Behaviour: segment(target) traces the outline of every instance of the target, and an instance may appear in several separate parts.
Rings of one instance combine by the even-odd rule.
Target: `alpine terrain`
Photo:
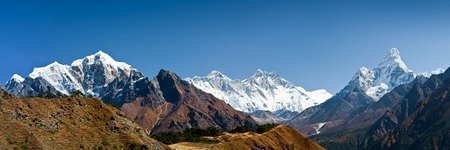
[[[364,108],[380,100],[387,93],[393,91],[393,89],[401,85],[411,83],[417,76],[430,75],[433,73],[422,73],[418,75],[408,68],[402,60],[398,49],[392,48],[384,58],[382,62],[378,64],[375,68],[371,69],[364,67],[360,68],[359,70],[349,83],[339,92],[334,96],[322,104],[307,109],[291,120],[290,120],[288,124],[308,135],[323,133],[337,126],[343,125],[347,117],[351,118],[359,114],[355,112]],[[403,87],[403,90],[397,91],[401,93],[407,91],[408,87]],[[376,119],[376,116],[364,115],[359,115],[368,118],[372,117]],[[441,73],[442,69],[432,72],[435,73]],[[385,105],[392,105],[396,102],[390,102]],[[389,108],[383,106],[377,108]],[[377,113],[383,113],[382,110]]]
[[[95,97],[122,109],[127,116],[135,121],[148,133],[167,132],[169,131],[178,132],[188,128],[205,128],[211,126],[217,127],[228,130],[233,129],[238,126],[242,126],[255,127],[255,121],[249,116],[233,108],[215,97],[196,88],[187,82],[179,78],[175,73],[164,70],[161,70],[157,76],[150,79],[126,63],[116,61],[107,54],[101,51],[81,59],[76,60],[70,65],[65,65],[55,62],[47,66],[35,69],[25,79],[18,75],[14,75],[7,83],[5,87],[13,94],[21,97],[36,96],[49,93],[55,95],[67,95],[75,91],[79,91],[90,97]]]
[[[263,71],[258,69],[255,74],[244,80],[232,79],[223,74],[218,71],[213,71],[205,77],[200,77],[196,76],[192,78],[186,78],[185,80],[191,83],[198,88],[206,92],[210,93],[229,104],[235,109],[249,113],[257,120],[260,122],[279,122],[289,120],[303,110],[312,106],[319,105],[329,98],[333,95],[322,89],[311,91],[307,91],[302,87],[294,85],[275,73]]]

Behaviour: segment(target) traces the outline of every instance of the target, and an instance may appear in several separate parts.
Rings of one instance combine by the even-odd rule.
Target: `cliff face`
[[[153,149],[155,146],[166,150],[167,146],[152,139],[136,124],[131,121],[122,113],[116,108],[105,104],[101,101],[96,99],[72,98],[50,99],[31,98],[27,99],[7,98],[0,98],[0,147],[8,149],[92,149],[100,148],[107,149],[118,149],[141,148]]]

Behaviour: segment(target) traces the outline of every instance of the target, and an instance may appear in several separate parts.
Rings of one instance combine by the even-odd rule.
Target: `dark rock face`
[[[347,101],[358,101],[355,99],[347,100],[343,98],[335,96],[320,105],[309,108],[304,111],[297,116],[293,119],[287,123],[295,128],[308,135],[312,135],[317,134],[316,129],[317,124],[324,123],[329,124],[324,128],[332,127],[336,125],[341,123],[345,118],[349,116],[351,112],[359,108],[360,107],[356,108]]]
[[[418,77],[412,83],[399,86],[392,91],[383,96],[379,101],[362,108],[354,111],[340,123],[323,131],[324,133],[310,137],[318,141],[328,149],[448,149],[449,141],[448,133],[450,129],[448,122],[450,119],[450,100],[447,94],[450,88],[450,72],[448,69],[445,73],[433,76],[429,79]]]
[[[36,96],[42,93],[48,92],[49,93],[55,94],[59,93],[55,88],[46,81],[40,77],[33,79],[32,78],[28,78],[24,81],[22,82],[18,82],[14,80],[11,80],[5,85],[8,91],[9,91],[13,94],[19,96]]]
[[[255,121],[249,116],[234,109],[223,101],[216,98],[211,94],[203,92],[185,81],[180,79],[177,75],[172,72],[161,70],[157,76],[152,80],[149,88],[148,89],[153,92],[148,93],[145,97],[138,97],[136,100],[126,103],[122,106],[122,110],[144,128],[148,130],[149,133],[166,132],[180,132],[188,128],[196,127],[197,128],[204,128],[212,126],[219,127],[226,130],[232,129],[238,126],[256,127]],[[155,105],[147,102],[153,102],[160,102]]]
[[[375,124],[371,126],[365,137],[364,142],[359,147],[369,149],[439,149],[448,149],[450,145],[449,135],[450,127],[448,120],[450,120],[450,99],[448,95],[450,88],[450,70],[447,70],[445,73],[433,76],[424,84],[415,84],[412,89],[404,99],[391,109],[386,112]]]

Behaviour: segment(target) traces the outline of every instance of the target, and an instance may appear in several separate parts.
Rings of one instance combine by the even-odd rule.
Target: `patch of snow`
[[[316,134],[320,134],[320,129],[327,123],[323,122],[321,123],[319,123],[315,124],[313,128],[315,129]]]
[[[25,79],[21,76],[17,74],[14,74],[11,78],[10,80],[13,80],[20,83],[24,81]]]

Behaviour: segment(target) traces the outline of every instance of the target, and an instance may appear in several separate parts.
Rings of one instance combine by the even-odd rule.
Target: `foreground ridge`
[[[167,146],[152,139],[136,124],[126,118],[124,114],[119,110],[96,99],[72,98],[56,98],[52,99],[32,98],[23,99],[11,98],[5,99],[0,97],[0,119],[2,122],[0,125],[0,147],[10,149],[14,149],[18,148],[23,149],[126,149],[141,148],[152,149],[156,148],[163,149],[168,149]]]

